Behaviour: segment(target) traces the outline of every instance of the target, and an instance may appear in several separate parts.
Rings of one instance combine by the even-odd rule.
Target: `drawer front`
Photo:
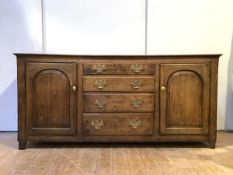
[[[154,94],[145,93],[129,94],[120,94],[100,93],[85,93],[84,96],[84,112],[153,112],[154,110]]]
[[[122,113],[118,114],[114,113],[116,114],[83,114],[83,134],[86,135],[99,135],[103,136],[130,135],[152,135],[153,133],[153,113],[136,114],[132,113],[130,114]]]
[[[135,76],[131,77],[119,76],[84,76],[83,81],[83,91],[135,91],[154,92],[154,77],[139,77]]]
[[[135,63],[129,64],[125,63],[120,64],[108,63],[97,63],[95,64],[84,64],[84,73],[85,75],[98,74],[114,75],[115,74],[150,74],[150,75],[154,74],[155,70],[155,65],[153,64],[145,64]]]

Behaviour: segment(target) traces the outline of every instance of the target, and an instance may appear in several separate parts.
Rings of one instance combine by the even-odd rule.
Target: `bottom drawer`
[[[153,133],[153,113],[143,113],[139,114],[131,113],[117,113],[112,114],[106,113],[100,113],[102,114],[96,113],[84,113],[83,116],[83,134],[93,136],[93,135],[110,136],[123,136],[127,135],[131,136],[146,135],[152,135]]]

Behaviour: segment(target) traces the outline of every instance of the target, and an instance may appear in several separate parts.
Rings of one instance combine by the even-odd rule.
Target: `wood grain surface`
[[[98,135],[107,136],[105,135],[113,136],[117,135],[119,136],[123,135],[127,136],[138,135],[152,135],[153,133],[153,117],[154,119],[153,113],[140,113],[136,114],[132,113],[104,113],[100,115],[101,114],[95,113],[86,113],[88,114],[83,114],[83,134],[86,135]],[[99,125],[101,121],[102,125]]]
[[[17,58],[18,102],[18,135],[19,149],[25,149],[28,142],[36,141],[73,142],[180,142],[188,141],[189,142],[197,141],[202,142],[208,142],[210,147],[214,149],[216,140],[217,110],[217,82],[218,60],[221,55],[217,54],[191,55],[159,55],[155,56],[151,55],[146,56],[124,55],[119,56],[83,55],[25,54],[16,54]],[[148,118],[147,113],[154,114]]]
[[[116,93],[84,93],[84,99],[83,97],[84,107],[84,112],[153,112],[154,110],[154,94],[140,93],[135,94],[131,93],[122,94]]]
[[[98,63],[84,64],[84,75],[89,75],[94,74],[98,75],[99,74],[104,74],[109,75],[114,74],[112,75],[121,74],[154,74],[155,70],[155,65],[151,64],[145,64],[137,62],[133,61],[135,62],[127,61],[129,62],[124,64],[120,63],[116,64],[110,63]],[[99,68],[101,69],[98,69]]]
[[[154,92],[154,88],[155,84],[153,76],[142,76],[144,77],[138,76],[84,76],[83,79],[83,91],[100,91],[98,92],[105,91],[111,91],[109,92],[118,91],[125,92],[129,91],[134,92]]]

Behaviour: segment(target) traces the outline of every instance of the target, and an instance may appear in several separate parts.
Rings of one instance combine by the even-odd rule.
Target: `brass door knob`
[[[161,86],[161,90],[164,91],[166,89],[165,86]]]
[[[77,89],[77,87],[73,85],[72,87],[73,91],[76,91]]]

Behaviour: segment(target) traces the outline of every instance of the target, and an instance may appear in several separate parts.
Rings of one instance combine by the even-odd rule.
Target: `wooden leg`
[[[20,150],[24,150],[26,148],[27,142],[25,141],[19,141],[18,149]]]
[[[215,149],[215,147],[216,141],[214,140],[210,140],[209,142],[209,146],[211,149]]]

